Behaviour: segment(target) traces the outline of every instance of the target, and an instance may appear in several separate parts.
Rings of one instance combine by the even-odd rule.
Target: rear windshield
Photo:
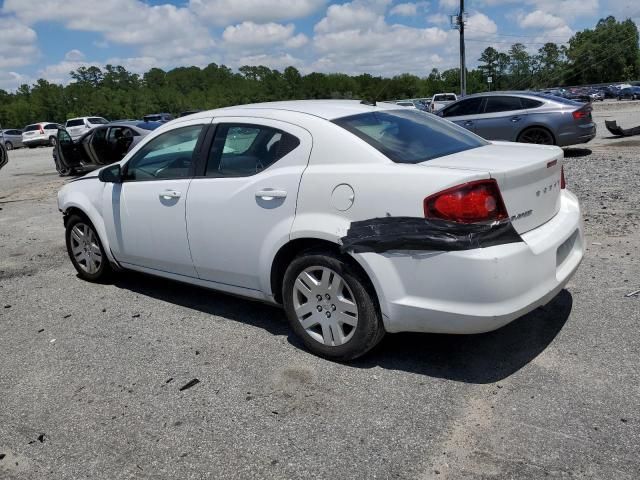
[[[92,118],[88,118],[89,123],[94,124],[106,124],[109,122],[105,119],[100,117],[90,117]]]
[[[162,125],[162,123],[153,121],[144,121],[146,122],[141,122],[136,124],[137,127],[146,130],[150,130],[148,131],[154,130]]]
[[[432,115],[415,110],[403,109],[367,113],[341,118],[333,121],[338,125],[344,128],[368,143],[396,163],[408,163],[413,164],[487,145],[486,141],[472,134],[461,127]]]
[[[69,127],[79,126],[84,125],[84,120],[82,119],[72,119],[74,120],[69,120],[66,122],[66,126]]]
[[[38,124],[33,124],[35,125],[30,125],[25,128],[24,131],[26,132],[31,131],[40,130],[40,125]]]
[[[574,106],[582,106],[583,103],[572,100],[562,97],[550,94],[540,93],[529,93],[532,95],[550,100],[554,101],[558,103]]]
[[[452,94],[440,94],[442,95],[438,95],[434,96],[434,101],[456,101],[456,96]]]

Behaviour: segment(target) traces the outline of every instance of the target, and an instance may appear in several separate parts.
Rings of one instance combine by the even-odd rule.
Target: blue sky
[[[23,83],[30,83],[40,78],[63,83],[69,82],[68,72],[83,65],[120,64],[140,74],[152,67],[167,68],[188,65],[204,66],[214,62],[236,68],[245,64],[261,64],[280,69],[292,64],[305,73],[312,71],[357,73],[366,72],[378,75],[392,75],[405,72],[426,75],[434,68],[444,69],[456,66],[458,53],[457,32],[450,29],[448,15],[457,12],[459,0],[358,0],[334,2],[325,0],[0,0],[0,88],[11,90]],[[516,41],[524,42],[533,53],[545,41],[566,42],[575,31],[594,26],[598,19],[608,15],[640,21],[640,0],[466,0],[468,63],[473,66],[482,50],[489,45],[503,51]]]

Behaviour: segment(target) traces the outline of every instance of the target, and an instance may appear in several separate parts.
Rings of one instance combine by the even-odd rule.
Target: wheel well
[[[375,289],[369,277],[363,268],[354,258],[349,255],[342,253],[338,245],[329,241],[311,238],[297,239],[284,245],[277,253],[273,261],[271,269],[271,290],[274,298],[278,303],[282,303],[282,285],[287,267],[300,254],[307,251],[327,251],[340,257],[359,273],[361,277],[366,283],[377,305],[378,301]]]
[[[555,145],[557,144],[557,140],[551,129],[546,126],[542,125],[530,125],[528,126],[518,133],[517,138],[518,142],[522,134],[528,130],[535,128],[541,129],[547,131],[551,136]]]
[[[75,207],[69,207],[68,209],[63,212],[63,219],[65,227],[66,227],[68,220],[71,216],[75,214],[80,216],[84,218],[89,221],[90,221],[89,217],[79,208]]]

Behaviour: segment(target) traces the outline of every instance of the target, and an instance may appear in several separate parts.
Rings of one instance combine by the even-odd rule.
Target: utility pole
[[[464,0],[460,0],[459,24],[460,40],[460,84],[461,96],[466,96],[466,76],[465,53],[464,28],[465,23]]]
[[[465,21],[464,0],[460,0],[460,7],[459,14],[451,16],[452,28],[459,30],[460,36],[460,92],[461,96],[466,96],[466,75],[464,31]]]

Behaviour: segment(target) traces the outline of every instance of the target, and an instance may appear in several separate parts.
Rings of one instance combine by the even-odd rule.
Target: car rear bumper
[[[26,146],[28,146],[49,145],[50,142],[49,137],[43,138],[40,137],[36,138],[24,139],[22,143]]]
[[[547,303],[561,291],[574,273],[583,258],[583,229],[579,203],[574,195],[564,189],[559,213],[543,225],[522,235],[523,242],[458,252],[390,252],[383,254],[367,253],[359,255],[360,262],[372,279],[379,296],[385,327],[388,332],[410,331],[463,334],[480,333],[496,329]]]
[[[566,146],[586,143],[593,139],[596,135],[596,123],[590,123],[588,124],[577,126],[570,131],[559,133],[556,140],[558,146]]]

